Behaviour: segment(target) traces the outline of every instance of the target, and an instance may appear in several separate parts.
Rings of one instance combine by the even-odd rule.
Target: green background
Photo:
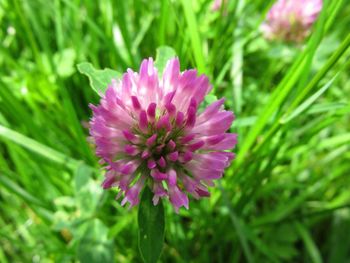
[[[115,201],[116,190],[102,191],[103,174],[94,154],[94,147],[87,140],[88,130],[85,125],[91,116],[88,103],[98,103],[98,96],[89,86],[88,79],[77,71],[76,64],[86,61],[90,62],[97,68],[110,68],[123,73],[128,67],[137,70],[142,59],[155,56],[157,47],[167,45],[173,47],[180,58],[182,70],[193,67],[208,75],[213,86],[212,95],[226,98],[226,108],[235,111],[236,119],[231,130],[239,135],[239,142],[235,150],[237,157],[217,186],[211,189],[211,198],[198,201],[190,199],[190,210],[181,209],[178,216],[168,202],[164,202],[166,217],[165,245],[159,262],[350,262],[350,115],[349,50],[350,6],[348,0],[324,1],[325,8],[313,30],[310,38],[299,44],[265,41],[258,30],[273,1],[259,0],[230,0],[228,7],[215,12],[211,10],[212,0],[166,0],[157,1],[141,0],[97,1],[79,0],[0,0],[0,262],[141,262],[137,240],[137,207],[129,210]]]

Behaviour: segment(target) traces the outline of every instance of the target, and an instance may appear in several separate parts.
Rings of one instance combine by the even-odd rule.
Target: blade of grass
[[[325,139],[317,145],[317,148],[321,150],[322,149],[327,149],[327,148],[339,146],[345,144],[349,144],[350,142],[350,133],[344,133],[346,134],[342,134],[329,138]]]
[[[29,203],[40,206],[45,208],[49,208],[49,205],[43,202],[39,199],[34,196],[21,187],[19,186],[13,181],[9,178],[3,174],[0,174],[0,184],[2,185],[10,191],[14,193],[20,197],[22,199]]]
[[[219,181],[218,185],[223,197],[225,204],[229,211],[230,218],[235,229],[236,229],[244,254],[246,258],[247,262],[251,263],[254,262],[252,253],[246,237],[245,232],[243,225],[243,224],[237,216],[232,207],[225,190],[222,185],[220,181]]]
[[[192,6],[192,2],[187,0],[181,0],[185,17],[188,27],[189,33],[191,40],[192,48],[199,73],[206,73],[206,69],[203,51],[201,38],[199,32],[196,17]]]
[[[4,126],[0,125],[0,136],[17,144],[22,146],[27,149],[40,155],[46,158],[63,166],[65,166],[71,169],[75,169],[79,163],[79,161],[73,159],[59,152],[40,143],[23,135]]]
[[[282,118],[280,121],[281,124],[284,124],[290,121],[298,116],[308,109],[324,92],[328,90],[328,89],[333,83],[336,78],[337,78],[338,74],[337,74],[330,80],[321,88],[315,93],[311,96],[304,102],[297,107],[290,115],[283,117]]]
[[[158,41],[160,46],[163,45],[165,45],[166,29],[167,22],[169,15],[169,5],[168,0],[161,0],[161,17],[160,17]]]
[[[295,225],[297,231],[301,237],[303,241],[307,251],[313,263],[322,263],[323,261],[320,252],[317,247],[310,234],[308,230],[305,226],[298,222],[297,222],[293,225]]]

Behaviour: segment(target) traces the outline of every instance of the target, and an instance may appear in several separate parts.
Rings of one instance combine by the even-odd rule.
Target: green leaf
[[[206,107],[207,107],[214,102],[218,100],[217,96],[213,94],[209,94],[205,96],[204,101],[200,104],[199,109],[200,112],[204,111]]]
[[[89,78],[90,84],[94,91],[96,91],[100,96],[104,94],[107,89],[109,84],[110,84],[112,79],[116,79],[120,77],[121,75],[119,72],[106,68],[102,70],[98,70],[93,67],[91,63],[85,62],[84,62],[77,65],[79,72],[85,75]]]
[[[141,201],[139,205],[138,215],[139,235],[139,247],[141,255],[145,263],[153,263],[157,262],[162,250],[164,238],[164,231],[165,227],[164,216],[164,209],[161,200],[157,206],[153,206],[152,200],[153,194],[147,186],[142,194]]]
[[[177,56],[175,50],[170,47],[166,46],[161,46],[157,48],[156,60],[155,61],[155,66],[158,70],[159,77],[160,76],[161,76],[168,60]]]
[[[76,57],[76,53],[74,49],[70,48],[59,51],[55,54],[54,55],[53,59],[56,69],[57,74],[62,77],[68,77],[72,75],[75,71],[74,64]]]
[[[94,181],[92,177],[93,173],[93,169],[82,162],[78,167],[75,173],[74,181],[75,191],[75,202],[79,210],[82,217],[88,217],[92,216],[95,212],[96,208],[98,205],[100,199],[103,192],[102,189],[96,181]]]
[[[218,100],[217,96],[213,94],[209,94],[205,96],[204,101],[207,105],[208,106],[214,102]]]
[[[94,263],[98,263],[102,262],[106,263],[111,262],[115,262],[114,260],[113,241],[108,239],[108,228],[98,219],[94,219],[93,221],[89,222],[84,235],[80,242],[77,252],[78,257],[81,262]]]
[[[84,186],[88,184],[89,181],[92,176],[92,169],[83,163],[82,162],[77,168],[74,179],[75,189],[76,192],[79,192]]]

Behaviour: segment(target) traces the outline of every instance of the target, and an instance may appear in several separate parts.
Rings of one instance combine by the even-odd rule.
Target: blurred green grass
[[[128,67],[136,69],[143,57],[155,56],[156,48],[161,45],[173,46],[180,58],[182,69],[196,67],[202,73],[206,73],[214,85],[213,94],[226,97],[226,107],[234,109],[237,119],[231,130],[239,134],[239,145],[235,150],[237,157],[217,187],[211,189],[212,197],[206,200],[196,201],[192,200],[188,211],[183,210],[177,216],[167,204],[166,241],[160,262],[350,262],[350,176],[350,115],[349,48],[350,5],[346,0],[325,1],[325,8],[305,46],[266,42],[259,33],[259,26],[273,1],[230,0],[227,13],[210,11],[212,2],[208,0],[188,1],[158,0],[99,1],[73,0],[35,1],[1,0],[0,5],[0,231],[0,262],[141,262],[137,246],[136,209],[128,210],[115,201],[113,191],[102,191],[99,186],[103,176],[93,152],[93,147],[86,139],[88,131],[84,127],[91,114],[87,104],[98,102],[98,97],[89,86],[88,80],[77,72],[76,64],[87,60],[99,68],[109,67],[123,72]]]

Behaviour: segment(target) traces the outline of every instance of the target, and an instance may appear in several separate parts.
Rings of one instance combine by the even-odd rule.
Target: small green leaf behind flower
[[[200,104],[199,109],[200,112],[203,112],[205,109],[207,107],[214,102],[218,100],[217,96],[212,93],[213,94],[210,94],[206,95],[202,103]]]
[[[170,47],[166,46],[161,46],[157,48],[156,55],[155,66],[158,70],[158,74],[161,75],[166,66],[168,60],[173,58],[176,57],[176,53],[175,50]]]
[[[88,77],[90,82],[90,85],[94,91],[98,93],[100,96],[104,94],[111,83],[112,79],[116,79],[120,78],[122,74],[117,71],[107,68],[101,70],[95,69],[91,63],[85,62],[81,62],[83,63],[77,64],[78,71]],[[175,57],[177,53],[170,47],[166,46],[162,46],[157,48],[157,52],[155,64],[158,70],[159,74],[162,74],[168,60]]]
[[[85,75],[89,78],[90,84],[94,91],[96,91],[100,96],[104,94],[112,80],[112,79],[116,79],[121,77],[121,74],[118,72],[108,68],[106,68],[102,70],[98,70],[93,67],[91,63],[85,62],[84,62],[77,65],[79,72]]]

